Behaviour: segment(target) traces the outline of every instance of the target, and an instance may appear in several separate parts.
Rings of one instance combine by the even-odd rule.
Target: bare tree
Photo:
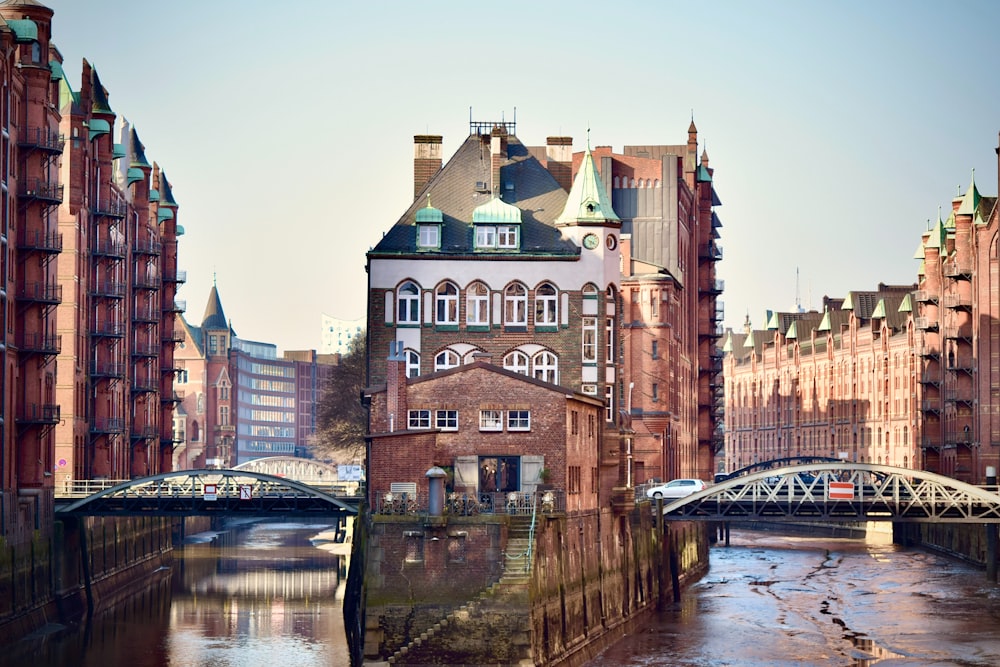
[[[361,402],[361,393],[364,386],[366,359],[366,336],[363,330],[351,340],[348,352],[342,356],[339,364],[333,369],[317,407],[317,429],[314,445],[315,457],[342,463],[360,463],[364,461],[364,435],[367,429],[367,414]]]

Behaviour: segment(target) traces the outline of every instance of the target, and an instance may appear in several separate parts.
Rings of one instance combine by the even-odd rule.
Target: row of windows
[[[484,409],[479,412],[479,431],[500,432],[504,430],[506,425],[506,430],[522,432],[531,430],[530,410],[506,410]],[[433,427],[445,431],[458,431],[458,410],[441,410],[417,409],[408,411],[408,429],[414,430],[429,429]]]
[[[295,423],[295,416],[294,412],[287,411],[269,410],[254,409],[243,407],[239,407],[239,416],[241,420],[247,419],[252,421],[263,422],[290,423]]]
[[[272,380],[268,380],[240,375],[239,378],[239,385],[253,390],[262,391],[270,391],[288,394],[293,394],[295,390],[295,386],[294,382]]]
[[[293,397],[277,395],[251,394],[249,403],[252,405],[257,405],[269,407],[274,407],[295,408],[295,400]]]
[[[503,359],[503,368],[554,384],[558,384],[558,357],[550,351],[541,351],[531,356],[520,350],[516,350],[507,354]],[[474,355],[480,350],[474,350],[467,353],[463,356],[451,349],[445,349],[434,356],[434,372],[443,370],[474,362]],[[407,377],[417,377],[420,373],[420,354],[412,349],[405,351]]]
[[[507,326],[527,326],[529,309],[529,288],[522,283],[514,282],[504,288],[502,294],[502,322]],[[483,282],[475,281],[466,288],[464,299],[466,310],[465,323],[470,326],[490,326],[491,289]],[[461,290],[453,282],[443,282],[434,291],[434,323],[440,325],[459,325],[459,305],[462,298]],[[557,326],[559,311],[559,291],[552,283],[544,282],[535,289],[533,299],[533,321],[536,326]],[[418,325],[421,320],[421,288],[412,281],[405,281],[396,292],[395,323],[403,325]],[[593,284],[584,288],[584,295],[596,297],[597,291]],[[391,321],[387,311],[387,322]]]
[[[494,249],[507,250],[515,250],[519,248],[519,234],[520,230],[518,225],[488,225],[480,224],[475,226],[474,243],[476,249],[490,250]],[[418,228],[418,234],[417,243],[419,248],[432,249],[440,248],[441,240],[440,225],[434,224],[420,224]]]

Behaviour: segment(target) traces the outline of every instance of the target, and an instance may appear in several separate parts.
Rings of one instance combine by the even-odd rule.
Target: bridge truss
[[[995,487],[979,487],[931,472],[879,465],[838,462],[816,462],[805,465],[783,466],[729,479],[710,486],[702,491],[666,504],[663,508],[664,519],[742,522],[857,522],[876,521],[901,522],[1000,523],[1000,495]]]
[[[344,516],[357,514],[357,506],[303,483],[252,471],[211,469],[177,471],[127,481],[56,509],[56,514],[105,515],[190,516],[194,515],[287,516]]]

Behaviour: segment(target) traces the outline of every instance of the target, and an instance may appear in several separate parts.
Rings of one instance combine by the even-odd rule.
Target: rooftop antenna
[[[796,312],[800,313],[803,312],[802,309],[800,295],[800,286],[799,271],[799,267],[796,267],[796,278],[795,301],[795,306]]]

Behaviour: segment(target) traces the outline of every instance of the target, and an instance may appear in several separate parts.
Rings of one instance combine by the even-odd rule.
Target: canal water
[[[0,652],[0,667],[240,667],[350,667],[342,615],[342,599],[345,586],[349,545],[335,543],[336,525],[323,524],[281,523],[252,523],[225,531],[191,536],[183,548],[175,549],[173,566],[155,574],[142,591],[112,611],[68,634],[53,625],[49,634],[25,640]]]
[[[858,540],[783,536],[765,532],[733,532],[730,545],[711,548],[709,573],[683,593],[681,601],[654,616],[642,631],[623,639],[587,666],[747,666],[817,665],[826,667],[917,666],[995,667],[1000,664],[1000,587],[987,581],[984,571],[946,557],[894,546],[885,538]]]

